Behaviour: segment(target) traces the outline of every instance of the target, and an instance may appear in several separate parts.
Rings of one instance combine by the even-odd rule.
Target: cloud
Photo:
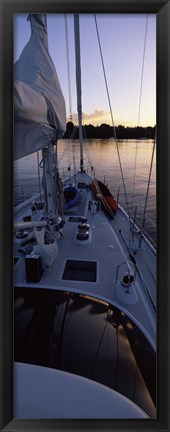
[[[111,123],[111,118],[110,113],[105,111],[101,109],[96,109],[94,112],[89,114],[84,112],[82,113],[83,123],[84,124],[92,124],[95,126],[100,126],[100,124],[105,123]],[[77,114],[74,113],[72,116],[72,120],[75,125],[78,121],[78,117]]]
[[[103,123],[104,123],[112,125],[111,115],[109,111],[105,111],[101,109],[95,109],[95,111],[94,112],[89,114],[84,112],[82,113],[83,123],[85,125],[91,124],[95,126],[99,126]],[[124,120],[124,121],[119,119],[118,117],[115,117],[114,121],[115,125],[117,125],[121,124],[125,126],[126,126],[130,125],[128,124],[129,122]],[[78,118],[77,113],[73,113],[71,121],[75,124],[79,123],[78,122]],[[68,117],[67,121],[71,120]]]

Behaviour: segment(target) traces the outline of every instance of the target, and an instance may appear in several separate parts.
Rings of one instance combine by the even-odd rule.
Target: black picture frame
[[[168,338],[170,327],[168,312],[170,305],[168,290],[170,286],[169,268],[170,258],[170,215],[169,211],[170,201],[168,193],[170,189],[170,175],[168,142],[170,137],[170,79],[170,39],[170,0],[112,0],[104,2],[99,0],[95,1],[44,1],[0,0],[0,54],[1,58],[0,79],[0,111],[1,115],[0,142],[0,283],[0,417],[0,426],[2,431],[48,431],[53,430],[60,431],[90,431],[95,430],[102,431],[106,430],[121,431],[166,431],[170,430],[169,414],[170,410],[170,346]],[[158,346],[157,363],[157,419],[153,420],[45,420],[19,420],[13,419],[13,13],[37,13],[45,12],[50,13],[95,13],[157,13],[157,148],[157,220],[158,224],[157,235],[157,296],[158,300],[157,333]]]

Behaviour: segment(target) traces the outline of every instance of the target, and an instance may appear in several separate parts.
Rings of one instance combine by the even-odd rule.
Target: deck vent
[[[67,280],[77,281],[90,282],[96,282],[97,267],[97,263],[93,261],[89,261],[71,260],[67,260],[62,278],[62,279]]]

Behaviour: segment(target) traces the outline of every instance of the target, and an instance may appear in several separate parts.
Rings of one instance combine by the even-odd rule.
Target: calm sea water
[[[151,160],[154,142],[151,140],[133,141],[128,140],[124,141],[118,141],[119,152],[130,214],[133,218],[135,211],[138,222],[142,223],[145,205],[146,194],[147,192]],[[95,176],[105,182],[109,187],[111,191],[118,199],[120,204],[127,210],[123,184],[122,179],[116,145],[114,140],[86,140],[84,147],[84,164],[88,172],[91,173],[90,166],[94,167]],[[14,203],[15,205],[39,191],[39,186],[37,160],[37,154],[33,154],[14,162]],[[58,153],[60,176],[65,177],[75,172],[79,169],[79,144],[77,140],[71,141],[61,139],[58,143]],[[155,151],[153,162],[147,205],[145,224],[145,228],[152,239],[156,243],[156,156]],[[39,163],[41,160],[41,152],[39,152]],[[40,175],[42,180],[42,170],[40,167]]]

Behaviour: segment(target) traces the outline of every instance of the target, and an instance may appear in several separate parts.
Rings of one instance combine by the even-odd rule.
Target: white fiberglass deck
[[[46,269],[42,275],[41,280],[37,283],[27,283],[25,277],[25,262],[23,258],[19,258],[15,266],[15,270],[14,277],[16,286],[27,286],[28,288],[33,286],[77,292],[96,297],[107,302],[111,302],[130,315],[133,319],[137,320],[144,330],[146,334],[148,333],[153,342],[155,339],[156,328],[155,323],[155,312],[151,303],[155,303],[156,298],[155,265],[156,260],[154,255],[143,239],[141,248],[137,249],[135,256],[138,271],[135,271],[135,266],[131,263],[128,250],[130,225],[125,214],[119,209],[113,221],[108,220],[104,213],[100,211],[93,217],[88,209],[88,204],[90,200],[94,199],[89,189],[81,189],[82,199],[77,207],[73,209],[65,215],[65,224],[62,233],[63,234],[58,241],[58,256],[50,268]],[[96,262],[96,274],[94,282],[82,280],[75,280],[74,277],[63,279],[63,275],[67,260],[84,262]],[[76,215],[85,216],[90,227],[89,232],[89,239],[86,241],[79,241],[76,237],[78,222],[68,220]],[[128,268],[127,261],[129,264],[130,273],[134,278],[134,283],[127,290],[127,286],[122,284],[123,277],[128,274]],[[135,247],[139,240],[139,233],[135,233],[133,246]]]

